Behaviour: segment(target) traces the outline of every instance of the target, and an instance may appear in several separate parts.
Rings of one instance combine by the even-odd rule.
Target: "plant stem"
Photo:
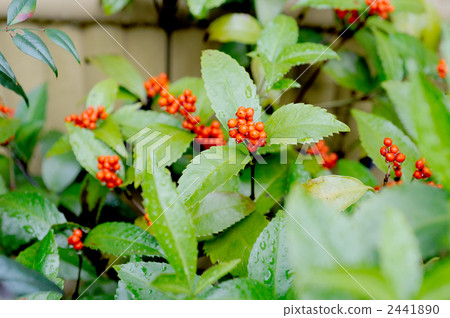
[[[35,179],[29,174],[25,165],[19,158],[17,158],[11,150],[11,155],[14,160],[15,163],[19,169],[32,186],[36,188],[39,188],[39,185]]]
[[[9,159],[10,159],[9,167],[10,177],[10,188],[12,191],[15,190],[16,186],[15,179],[14,162],[13,155],[12,156],[12,151],[11,147],[9,147],[10,153]]]
[[[83,260],[81,252],[78,253],[79,258],[78,275],[75,290],[72,296],[72,300],[76,300],[78,298],[79,294],[79,287],[81,278],[82,262]]]
[[[252,156],[251,169],[251,190],[250,199],[253,200],[255,199],[255,174],[256,162],[255,157]]]
[[[384,186],[386,186],[387,182],[388,183],[390,175],[391,165],[389,162],[388,166],[388,170],[384,178],[383,185]]]

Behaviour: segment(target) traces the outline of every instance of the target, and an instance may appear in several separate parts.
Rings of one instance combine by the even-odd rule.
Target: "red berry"
[[[393,162],[395,159],[395,154],[391,153],[387,153],[386,156],[386,160],[389,162]]]
[[[253,108],[247,108],[246,112],[246,116],[248,117],[252,117],[254,115],[254,111]]]
[[[238,133],[235,138],[237,143],[239,143],[243,142],[245,138],[244,137],[242,134]]]
[[[260,131],[259,133],[259,137],[262,138],[267,138],[267,133],[264,131]]]
[[[74,236],[72,235],[73,236],[69,236],[67,240],[69,245],[73,245],[74,243],[73,238],[74,240]]]
[[[103,181],[104,177],[104,175],[103,171],[98,171],[100,172],[97,172],[96,176],[98,180]]]
[[[384,140],[384,144],[386,147],[390,147],[392,144],[392,139],[390,138],[385,138]]]
[[[397,145],[393,145],[389,148],[389,152],[392,153],[394,153],[395,154],[399,152],[399,149]]]
[[[400,170],[396,170],[395,173],[396,177],[400,178],[402,175],[402,171]]]
[[[246,125],[243,125],[239,126],[239,133],[243,134],[244,136],[248,131],[248,127]]]
[[[78,251],[82,249],[83,247],[83,243],[80,241],[73,246],[76,251]]]
[[[211,123],[211,127],[214,128],[220,128],[220,122],[218,121],[214,121]],[[198,118],[200,122],[200,117],[198,117]]]
[[[113,166],[113,170],[116,171],[120,170],[120,165],[121,164],[117,163]]]
[[[432,176],[432,172],[431,171],[428,167],[424,167],[422,170],[422,173],[424,178],[428,178]]]
[[[422,175],[421,171],[417,170],[416,170],[413,175],[414,178],[417,179],[422,179]]]
[[[118,178],[116,181],[116,186],[118,187],[122,185],[123,181],[121,178]]]
[[[259,132],[256,130],[251,130],[249,136],[250,134],[250,138],[256,139],[259,138]]]
[[[247,146],[247,149],[252,153],[256,151],[258,147],[255,145],[251,143],[250,142]]]
[[[73,235],[76,236],[81,237],[83,233],[80,229],[76,229],[73,231]]]
[[[423,160],[420,159],[416,161],[415,165],[418,170],[422,170],[424,168],[425,164]]]
[[[404,162],[406,158],[404,154],[402,153],[397,153],[396,157],[396,161],[400,163]]]
[[[72,235],[72,244],[70,245],[76,245],[79,241],[80,243],[81,238],[80,236]]]
[[[238,131],[233,129],[234,130],[230,130],[229,132],[229,136],[232,138],[235,138],[238,133]]]
[[[257,124],[256,122],[255,129],[259,131],[263,131],[265,127],[264,123],[260,122],[258,122]]]
[[[246,115],[246,112],[241,110],[240,112],[239,109],[236,113],[236,116],[241,119],[245,119]]]
[[[386,156],[387,151],[387,147],[386,146],[382,146],[380,149],[380,153],[382,156]]]
[[[231,128],[235,128],[238,124],[237,120],[233,118],[229,120],[228,123],[228,127]]]

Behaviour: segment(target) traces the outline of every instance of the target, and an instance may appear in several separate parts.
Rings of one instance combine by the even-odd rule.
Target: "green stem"
[[[6,28],[4,29],[0,29],[0,31],[8,32],[12,31],[21,30],[36,31],[40,31],[44,32],[47,30],[40,28],[42,29],[36,28]]]
[[[76,300],[79,296],[79,287],[81,278],[82,262],[83,260],[81,250],[79,253],[78,251],[79,260],[78,273],[76,285],[75,290],[72,296],[72,300]]]

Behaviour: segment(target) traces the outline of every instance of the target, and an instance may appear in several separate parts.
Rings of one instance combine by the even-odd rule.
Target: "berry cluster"
[[[328,169],[332,169],[336,165],[338,160],[338,156],[336,153],[332,152],[330,154],[330,149],[326,144],[324,140],[320,140],[316,145],[316,147],[310,148],[307,151],[307,153],[312,155],[316,155],[320,154],[324,160],[323,164],[322,164],[324,168]]]
[[[147,95],[152,98],[156,96],[157,94],[162,92],[166,92],[169,84],[168,77],[166,73],[161,73],[156,77],[150,77],[148,81],[144,82],[144,86],[147,92]]]
[[[447,63],[446,63],[445,59],[440,59],[438,64],[437,69],[440,78],[445,79],[449,70],[448,69]]]
[[[226,141],[223,133],[220,127],[220,122],[216,120],[211,123],[211,126],[196,125],[193,130],[196,135],[195,141],[206,149],[209,149],[210,147],[217,146],[225,145]]]
[[[98,167],[99,171],[96,176],[99,181],[105,182],[107,187],[110,188],[119,187],[124,181],[114,173],[120,169],[119,156],[115,155],[113,156],[102,156],[98,157]]]
[[[65,120],[67,123],[74,122],[75,125],[83,128],[87,128],[92,130],[97,127],[97,121],[100,119],[105,120],[108,116],[103,106],[98,106],[97,110],[92,106],[88,107],[80,116],[75,113],[71,115],[66,117]]]
[[[233,118],[228,121],[228,127],[230,128],[229,135],[231,138],[235,138],[238,144],[242,142],[247,139],[248,141],[247,145],[247,149],[252,153],[256,151],[258,147],[262,147],[266,145],[267,134],[264,130],[265,126],[264,123],[260,122],[254,123],[253,118],[254,112],[253,108],[239,107],[236,113],[237,118],[235,119]]]
[[[82,234],[83,234],[81,230],[79,229],[75,229],[72,235],[68,237],[68,244],[73,246],[76,251],[78,251],[82,249],[83,247],[83,243],[81,240]]]
[[[380,148],[380,154],[385,158],[387,163],[393,163],[396,177],[400,178],[402,176],[401,165],[404,161],[405,161],[406,157],[403,153],[399,152],[399,149],[397,145],[393,144],[393,142],[391,138],[385,138],[384,141],[384,146]]]
[[[426,179],[432,176],[432,174],[431,170],[427,167],[426,168],[426,163],[424,159],[423,158],[418,160],[417,160],[415,164],[417,170],[413,173],[413,177],[416,179],[420,180],[421,179]]]
[[[146,216],[144,216],[148,226],[150,227],[152,225],[152,221],[151,221],[148,213],[146,211],[145,215]]]
[[[358,20],[359,16],[359,12],[356,10],[344,10],[336,9],[336,13],[337,17],[341,20],[347,19],[347,21],[349,24],[353,24],[354,23]]]
[[[389,14],[395,11],[395,7],[390,3],[390,0],[366,0],[366,4],[371,7],[370,8],[370,15],[379,15],[381,18],[386,19],[389,17]]]

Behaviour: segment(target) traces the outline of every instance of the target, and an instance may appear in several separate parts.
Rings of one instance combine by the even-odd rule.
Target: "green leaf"
[[[70,135],[69,134],[65,134],[60,137],[47,152],[45,155],[47,159],[48,158],[55,155],[61,155],[71,151],[71,147],[69,139]]]
[[[371,29],[375,37],[376,43],[377,52],[381,60],[384,72],[388,80],[402,80],[404,75],[403,68],[403,63],[399,54],[394,44],[387,35],[375,29]]]
[[[283,163],[282,159],[279,154],[272,154],[264,157],[265,163],[257,164],[255,168],[255,195],[256,213],[266,214],[286,193],[288,182],[288,175],[289,165]],[[240,176],[240,187],[239,192],[250,197],[251,191],[251,167],[247,167]],[[268,191],[270,195],[267,194]]]
[[[103,10],[106,15],[112,15],[120,11],[132,1],[130,0],[102,0],[102,4]]]
[[[366,7],[364,0],[298,0],[295,7],[301,6],[305,6],[312,7],[320,9],[329,8],[345,10],[353,10],[351,9],[358,10],[365,9]]]
[[[365,185],[359,180],[355,178],[344,176],[331,175],[327,176],[323,176],[310,180],[304,184],[305,191],[313,197],[321,200],[332,206],[335,210],[342,211],[358,201],[371,187]]]
[[[255,7],[256,15],[261,24],[266,25],[273,19],[281,13],[286,2],[285,0],[255,0]]]
[[[162,274],[152,281],[152,286],[164,292],[175,294],[190,294],[191,292],[185,279],[185,277],[175,274]]]
[[[164,112],[148,111],[138,110],[140,104],[133,105],[123,106],[114,112],[109,117],[112,121],[118,125],[124,138],[127,139],[133,136],[138,133],[143,129],[153,124],[163,124],[176,127],[181,127],[181,123],[176,117]]]
[[[450,294],[450,262],[448,258],[441,260],[431,268],[431,270],[426,272],[424,278],[421,290],[419,295],[419,299],[436,300],[446,300]]]
[[[287,78],[282,78],[282,79],[278,81],[272,85],[272,89],[277,90],[284,90],[301,87],[301,85],[297,82],[294,80]]]
[[[356,90],[368,94],[375,88],[375,83],[371,76],[369,68],[365,59],[351,51],[339,51],[340,61],[334,60],[330,61],[324,66],[323,70],[335,80],[339,85],[352,90]]]
[[[420,13],[424,12],[425,8],[424,4],[422,1],[418,0],[392,0],[392,4],[395,8],[396,12],[405,12]]]
[[[101,211],[104,204],[107,196],[109,192],[108,188],[103,186],[97,178],[90,175],[87,175],[83,181],[82,188],[82,196],[85,196],[87,204],[89,211]]]
[[[177,274],[184,276],[190,290],[192,290],[194,277],[196,272],[197,252],[197,243],[195,237],[195,230],[190,217],[173,183],[169,172],[165,168],[164,170],[155,168],[152,175],[146,175],[142,186],[143,190],[144,205],[148,210],[150,218],[153,222],[152,228],[159,243],[167,256],[167,259]]]
[[[1,52],[0,53],[0,84],[5,87],[13,91],[17,94],[23,97],[26,103],[28,104],[28,98],[25,93],[22,87],[18,82],[9,64]]]
[[[102,156],[111,156],[116,154],[102,142],[96,139],[95,138],[95,133],[87,129],[84,129],[70,125],[68,125],[70,132],[69,140],[72,147],[73,152],[81,166],[89,172],[92,176],[96,177],[98,161],[98,157]],[[122,178],[124,174],[124,166],[121,160],[120,162],[120,170],[116,173]]]
[[[115,79],[110,78],[96,84],[93,89],[89,93],[86,102],[86,107],[93,106],[96,108],[101,105],[104,106],[107,113],[111,113],[113,111],[119,87]]]
[[[214,147],[202,152],[192,160],[179,180],[178,192],[184,199],[187,206],[191,207],[199,203],[210,193],[214,191],[232,177],[238,174],[250,160],[250,156],[244,154],[238,148],[226,146]]]
[[[18,256],[16,260],[31,269],[36,270],[55,283],[62,287],[63,281],[58,277],[59,271],[59,260],[58,247],[56,243],[53,231],[49,231],[42,241],[34,243],[34,244],[21,252]]]
[[[50,40],[54,43],[67,51],[76,59],[79,64],[81,63],[80,60],[78,53],[72,41],[68,35],[64,32],[60,30],[54,29],[46,29],[45,31]]]
[[[257,52],[263,54],[269,61],[274,62],[276,61],[283,50],[297,43],[298,35],[298,27],[294,18],[284,15],[280,15],[272,20],[263,30],[257,42]]]
[[[135,68],[131,65],[129,61],[122,56],[116,55],[101,55],[91,59],[94,64],[95,64],[104,72],[109,76],[113,78],[122,86],[139,98],[141,102],[146,103],[147,95],[143,83],[144,82],[141,76]]]
[[[23,34],[17,33],[12,37],[13,41],[19,50],[20,50],[24,53],[41,61],[48,65],[53,71],[56,77],[59,75],[52,57],[47,47],[42,40],[38,36],[31,32],[23,29]]]
[[[64,293],[57,285],[46,278],[43,275],[36,271],[28,268],[18,262],[8,258],[4,255],[0,255],[0,292],[2,296],[2,299],[15,299],[31,293],[42,292],[54,292],[62,294]]]
[[[132,299],[143,300],[148,300],[171,299],[167,295],[163,294],[159,290],[152,288],[152,282],[159,275],[165,273],[172,273],[173,269],[168,264],[152,262],[139,262],[135,263],[130,263],[114,266],[114,268],[118,273],[121,282],[125,285],[126,289],[131,295]]]
[[[237,266],[242,260],[239,259],[228,262],[220,263],[208,269],[203,273],[198,282],[196,286],[195,293],[198,294],[206,288],[227,274]]]
[[[211,107],[211,103],[206,93],[204,82],[202,78],[192,77],[184,77],[170,84],[170,91],[174,96],[178,96],[183,94],[184,90],[188,88],[193,92],[191,93],[197,97],[196,105],[196,110],[195,114],[199,115],[204,122],[214,115],[214,112]]]
[[[31,158],[33,154],[35,146],[38,141],[39,135],[44,125],[44,121],[36,121],[26,124],[20,126],[16,133],[14,144],[14,149],[18,157],[23,161],[28,162]]]
[[[272,298],[279,299],[287,294],[291,286],[292,277],[289,273],[293,271],[288,258],[288,250],[286,226],[286,217],[283,211],[279,211],[276,216],[262,232],[259,236],[252,248],[248,262],[248,277],[253,279],[263,284],[269,288],[272,294]]]
[[[92,229],[87,236],[84,242],[84,246],[93,249],[98,250],[104,253],[116,256],[130,256],[134,255],[159,256],[163,255],[155,238],[153,237],[147,232],[132,224],[119,222],[110,222],[101,224]]]
[[[253,213],[213,239],[205,242],[204,245],[204,251],[211,259],[211,263],[231,261],[239,258],[241,261],[236,268],[231,271],[231,274],[235,276],[246,276],[247,272],[247,266],[249,257],[252,247],[263,229],[265,228],[268,222],[263,215],[257,213]]]
[[[79,256],[77,252],[73,249],[63,248],[59,248],[60,265],[59,274],[63,279],[68,280],[76,281],[78,278],[79,260]],[[95,280],[98,276],[95,268],[87,258],[83,256],[82,266],[81,273],[81,280],[87,282],[91,282]]]
[[[412,91],[414,98],[414,102],[409,105],[409,112],[413,115],[414,126],[417,131],[417,144],[421,154],[425,157],[437,180],[441,182],[446,189],[450,189],[450,172],[448,168],[448,162],[450,162],[450,149],[449,145],[450,135],[450,117],[449,104],[446,100],[444,94],[424,76],[420,74],[411,72],[412,87]],[[419,155],[412,160],[419,160]]]
[[[8,8],[7,15],[7,27],[24,21],[30,18],[34,14],[36,7],[36,0],[12,0]]]
[[[20,125],[20,121],[17,119],[10,119],[2,117],[0,117],[0,144],[6,141],[11,137],[15,135]]]
[[[385,214],[385,218],[382,230],[382,234],[380,246],[380,261],[383,274],[389,281],[392,285],[399,299],[411,299],[416,297],[421,285],[423,276],[422,267],[422,258],[420,252],[419,245],[414,235],[414,233],[405,216],[394,210],[388,210]]]
[[[266,124],[266,130],[270,144],[284,143],[291,144],[317,142],[323,138],[339,132],[347,132],[350,130],[348,126],[337,120],[335,116],[329,113],[324,109],[305,104],[290,104],[282,107],[272,114]]]
[[[34,238],[41,240],[46,236],[52,225],[66,222],[64,215],[58,211],[53,204],[36,193],[25,193],[13,192],[0,196],[0,225],[1,223],[0,239],[1,245],[9,250],[14,250],[23,244],[30,242]]]
[[[211,289],[206,292],[202,295],[202,299],[213,300],[266,300],[271,299],[271,293],[269,288],[257,281],[250,278],[236,278],[231,280],[226,281]]]
[[[358,124],[358,128],[362,145],[368,154],[380,170],[386,172],[387,170],[387,165],[384,158],[380,154],[379,150],[383,144],[384,137],[390,137],[399,148],[401,152],[405,154],[406,158],[402,165],[402,170],[405,177],[402,179],[406,182],[411,182],[410,178],[415,170],[415,161],[420,158],[417,148],[407,135],[406,135],[398,128],[390,122],[381,117],[353,109],[352,114]]]
[[[371,187],[377,186],[378,182],[374,175],[370,171],[369,169],[359,162],[353,160],[345,159],[340,159],[337,164],[338,170],[340,175],[353,177],[359,179],[362,183],[367,185]]]
[[[122,157],[127,158],[128,153],[125,147],[119,127],[109,118],[103,120],[101,124],[94,130],[94,134],[96,138],[102,141],[109,146]]]
[[[4,178],[0,175],[0,195],[2,195],[8,192],[8,187],[5,182]]]
[[[256,44],[256,41],[261,31],[261,28],[257,20],[251,15],[243,13],[231,13],[222,16],[211,23],[207,31],[209,35],[209,40],[225,43],[226,42],[238,42],[248,44]]]
[[[206,18],[207,15],[210,10],[215,8],[221,5],[227,1],[225,0],[187,0],[187,3],[189,7],[189,9],[192,15],[194,15],[197,19],[201,19]]]
[[[46,117],[47,93],[47,83],[38,86],[29,92],[29,106],[23,101],[19,102],[18,106],[15,113],[15,118],[19,118],[23,124],[27,124],[36,121],[45,121]]]
[[[61,192],[74,182],[81,170],[81,168],[73,154],[71,152],[60,155],[56,155],[49,158],[44,158],[42,162],[42,178],[45,185],[49,190],[57,193]]]
[[[231,226],[247,216],[255,209],[255,203],[247,197],[238,193],[224,192],[212,192],[199,204],[194,207],[192,215],[197,237],[207,236],[212,234],[216,234]]]
[[[361,203],[354,214],[370,214],[376,215],[380,213],[380,207],[391,208],[403,213],[410,223],[419,242],[423,258],[426,259],[438,255],[440,251],[448,249],[450,245],[448,234],[450,230],[450,217],[447,206],[448,194],[444,191],[425,185],[415,182],[406,185],[384,189],[377,195]],[[389,205],[384,204],[389,201]]]
[[[202,54],[201,63],[203,80],[204,80],[207,93],[217,117],[224,127],[227,127],[227,121],[234,116],[239,106],[251,107],[255,110],[254,117],[256,121],[261,116],[261,109],[256,91],[256,87],[250,78],[249,74],[234,59],[222,52],[211,50],[205,50]]]
[[[441,53],[443,57],[446,61],[447,65],[450,65],[450,24],[446,23],[444,23],[441,27],[442,37],[439,48]],[[447,76],[446,79],[447,85],[450,85],[450,76]]]

